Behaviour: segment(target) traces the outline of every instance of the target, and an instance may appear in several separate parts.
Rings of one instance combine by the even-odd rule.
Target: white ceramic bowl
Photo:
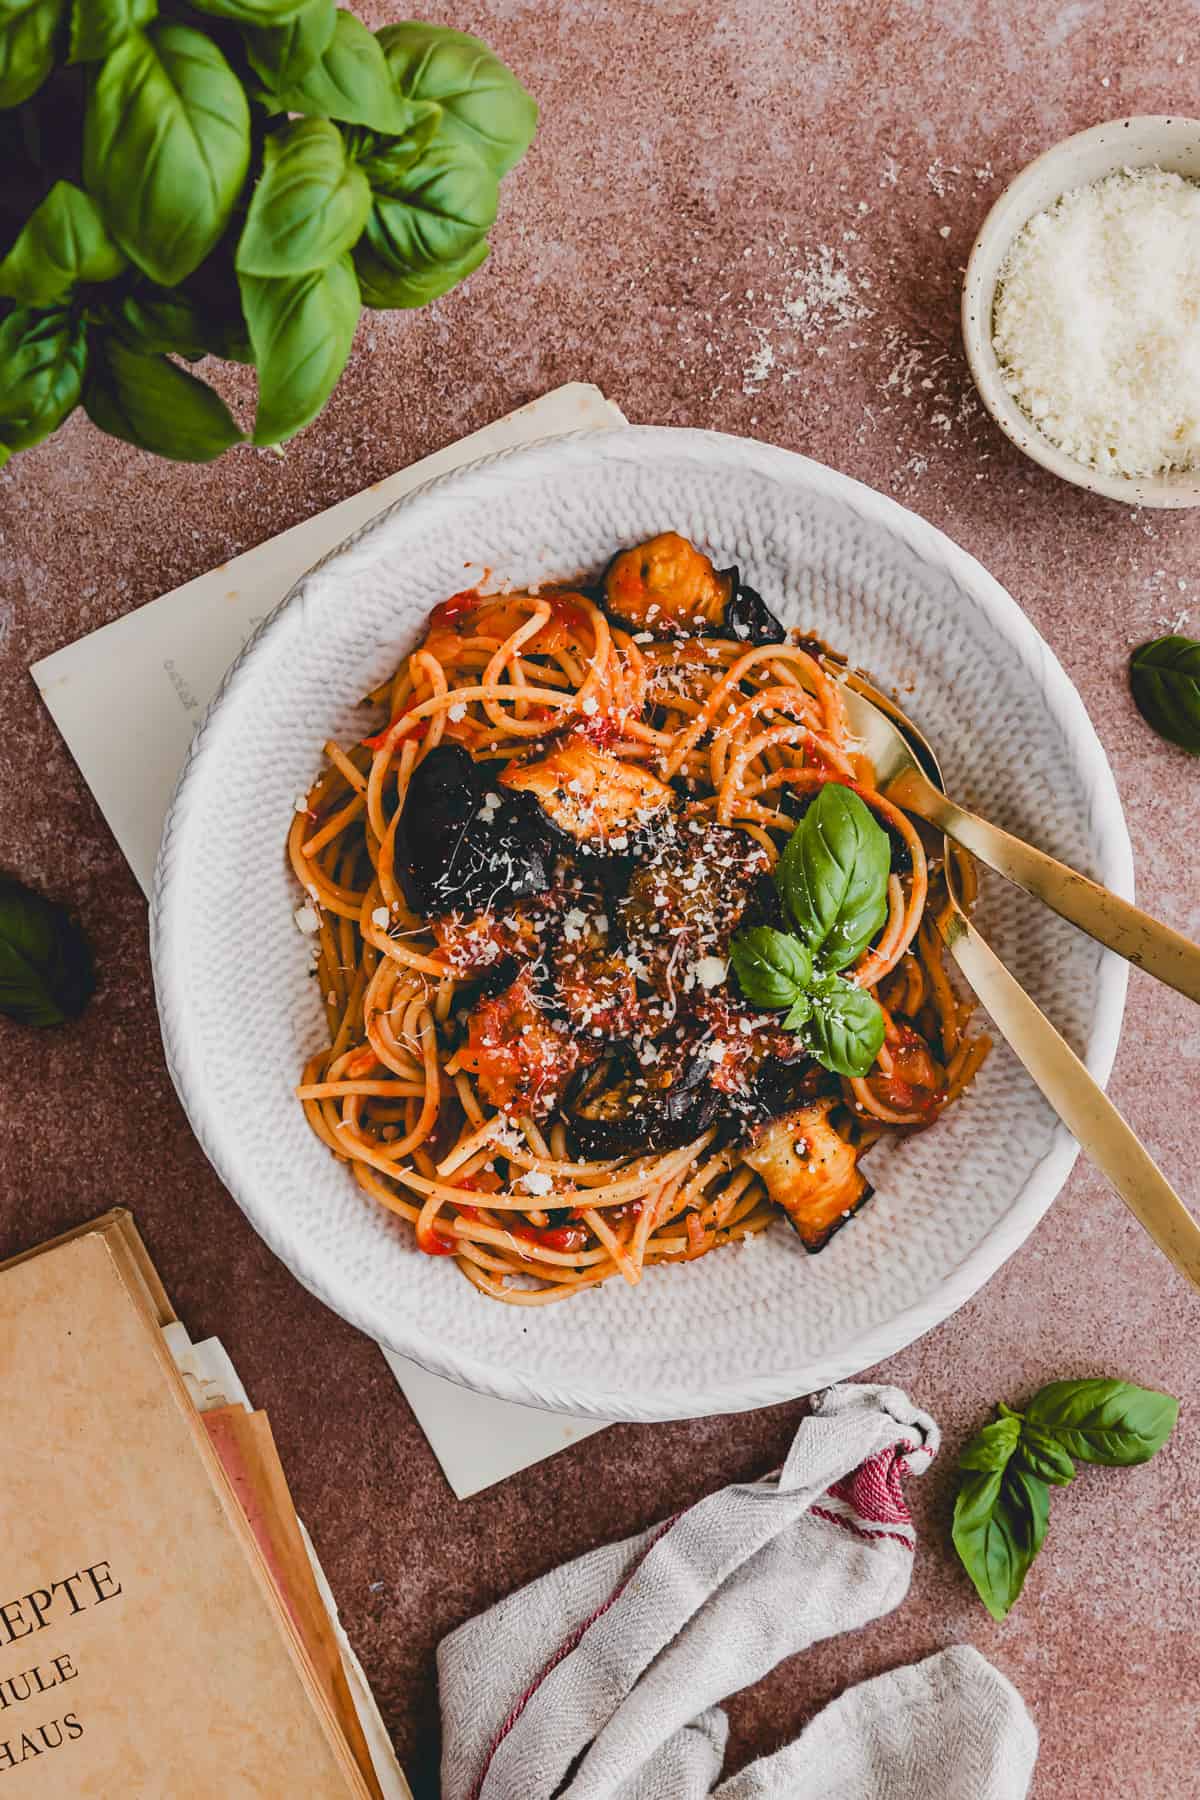
[[[546,441],[445,476],[400,502],[308,574],[247,645],[197,734],[165,829],[153,909],[153,954],[164,1040],[175,1083],[208,1156],[257,1229],[307,1287],[364,1331],[433,1371],[499,1397],[602,1418],[660,1419],[750,1408],[809,1391],[890,1355],[963,1303],[1031,1231],[1067,1175],[1076,1149],[1011,1055],[998,1048],[968,1098],[890,1159],[872,1203],[814,1259],[782,1221],[749,1248],[729,1248],[686,1266],[650,1269],[636,1291],[621,1282],[542,1309],[509,1308],[480,1296],[447,1261],[418,1253],[410,1229],[370,1202],[309,1130],[291,1089],[325,1029],[283,846],[297,793],[307,790],[326,738],[361,735],[356,703],[418,639],[430,607],[487,567],[519,583],[598,570],[615,548],[674,527],[740,567],[790,624],[801,623],[898,687],[940,751],[954,792],[1128,896],[1131,853],[1112,777],[1081,703],[1054,656],[1013,602],[972,558],[903,507],[803,457],[755,443],[704,432],[635,427]],[[998,949],[1104,1081],[1116,1049],[1127,967],[1015,890],[988,891],[979,918]]]
[[[1090,185],[1122,169],[1157,166],[1200,182],[1200,119],[1140,115],[1107,122],[1066,139],[1030,163],[1000,195],[984,220],[969,258],[962,295],[962,329],[967,357],[977,389],[989,413],[1014,444],[1038,463],[1069,482],[1099,494],[1135,505],[1176,508],[1200,505],[1200,475],[1184,471],[1157,476],[1133,477],[1104,473],[1077,461],[1049,440],[1015,402],[1005,386],[993,343],[993,313],[999,273],[1010,247],[1030,218],[1047,208],[1069,189]]]

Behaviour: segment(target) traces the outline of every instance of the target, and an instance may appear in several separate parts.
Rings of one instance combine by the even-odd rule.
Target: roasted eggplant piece
[[[724,957],[751,897],[756,878],[767,869],[768,855],[756,840],[735,828],[706,824],[694,830],[690,825],[664,836],[630,876],[627,893],[618,909],[618,920],[649,981],[662,996],[691,988],[695,966],[707,958]]]
[[[757,1122],[774,1120],[804,1105],[810,1105],[821,1096],[835,1094],[840,1088],[839,1078],[808,1057],[801,1055],[786,1059],[768,1055],[753,1075],[743,1106],[744,1115]]]
[[[549,886],[554,857],[551,835],[537,807],[517,795],[497,792],[494,766],[474,763],[462,746],[443,744],[431,750],[413,772],[395,842],[395,870],[411,906],[433,916],[457,909],[474,912],[541,893]]]
[[[787,635],[785,628],[768,607],[756,590],[741,582],[737,567],[723,572],[722,579],[730,578],[732,590],[723,621],[726,632],[735,639],[756,645],[786,641]]]
[[[695,1057],[678,1080],[665,1088],[651,1088],[633,1054],[623,1048],[587,1071],[561,1109],[581,1156],[605,1159],[634,1153],[672,1149],[688,1142],[713,1124],[723,1097],[707,1083],[707,1064]]]
[[[650,631],[655,638],[722,633],[754,645],[786,641],[785,629],[756,591],[741,581],[738,568],[716,571],[710,559],[677,532],[666,532],[619,554],[610,561],[602,579],[603,604],[614,618],[634,631]]]
[[[761,1175],[770,1198],[783,1209],[810,1255],[821,1251],[835,1233],[869,1198],[872,1190],[857,1167],[856,1152],[827,1122],[831,1101],[825,1100],[792,1111],[762,1129],[743,1152],[745,1162]]]
[[[499,778],[504,789],[534,801],[551,825],[581,848],[605,851],[610,847],[620,849],[657,815],[674,806],[676,797],[667,785],[636,764],[627,763],[595,747],[582,737],[573,735],[562,740],[549,754],[533,761],[510,764]]]

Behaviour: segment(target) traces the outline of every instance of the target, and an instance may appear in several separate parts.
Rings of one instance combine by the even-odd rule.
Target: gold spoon
[[[946,879],[950,904],[935,921],[939,933],[979,1000],[1060,1119],[1154,1242],[1182,1273],[1200,1290],[1200,1226],[1116,1108],[1067,1043],[971,923],[961,905],[957,885],[956,853],[943,837]],[[865,739],[859,723],[871,716],[902,742],[905,757],[934,795],[941,799],[941,770],[930,744],[903,711],[858,673],[829,669],[840,678],[853,731]],[[873,727],[874,742],[882,741],[882,731]],[[896,800],[894,781],[886,791]],[[1156,932],[1167,930],[1146,921]],[[1109,901],[1116,898],[1097,888]]]
[[[876,688],[854,676],[851,687],[844,671],[830,667],[831,674],[844,676],[842,688],[849,726],[874,766],[878,788],[894,803],[955,840],[993,870],[1024,889],[1104,945],[1193,1000],[1200,1002],[1200,946],[1100,885],[954,802],[921,764],[895,719],[909,732],[911,723]]]

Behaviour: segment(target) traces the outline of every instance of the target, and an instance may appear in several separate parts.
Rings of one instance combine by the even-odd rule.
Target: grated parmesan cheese
[[[1089,186],[1072,190],[1028,222],[1015,241],[1002,267],[993,319],[993,341],[1010,394],[1049,439],[1079,462],[1109,473],[1145,475],[1200,465],[1200,186],[1173,173],[1153,168],[1121,171]]]

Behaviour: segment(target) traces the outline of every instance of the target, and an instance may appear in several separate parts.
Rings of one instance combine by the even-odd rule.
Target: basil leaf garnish
[[[803,1031],[806,1047],[821,1065],[835,1073],[854,1078],[865,1076],[872,1066],[885,1038],[886,1023],[882,1009],[870,993],[836,976],[830,976],[808,990],[812,1011]]]
[[[730,945],[730,959],[743,994],[754,1005],[767,1009],[791,1008],[804,996],[812,975],[811,957],[803,944],[796,937],[767,926],[755,926],[740,932]]]
[[[299,82],[328,49],[336,29],[337,11],[335,0],[308,0],[303,9],[283,23],[246,26],[242,33],[249,64],[270,89],[279,90]]]
[[[126,267],[126,259],[108,233],[92,198],[72,183],[61,179],[53,186],[25,224],[0,265],[0,293],[25,305],[43,307],[67,299],[79,283],[101,283],[114,279]]]
[[[54,65],[54,42],[66,0],[9,0],[0,10],[0,109],[16,107],[38,90]]]
[[[373,309],[413,308],[425,305],[443,296],[471,274],[485,261],[489,253],[488,240],[482,239],[460,261],[431,269],[401,272],[393,269],[377,257],[364,237],[356,246],[353,254],[363,305]]]
[[[775,882],[786,914],[808,945],[818,968],[836,972],[855,962],[882,926],[887,912],[887,888],[891,858],[890,840],[859,796],[841,783],[825,783],[786,844],[776,869]]]
[[[402,135],[429,112],[427,102],[405,98],[394,82],[380,42],[354,14],[338,8],[331,38],[321,54],[297,77],[289,65],[282,80],[269,82],[267,91],[258,97],[273,112],[309,114],[353,124],[361,124],[383,133]]]
[[[164,21],[132,34],[100,64],[88,93],[83,132],[83,178],[111,233],[132,261],[159,285],[172,286],[188,276],[214,248],[228,224],[247,172],[250,154],[250,112],[245,90],[217,45],[205,33],[174,21]]]
[[[157,0],[72,0],[70,19],[69,54],[67,59],[70,64],[102,60],[135,30],[151,22],[158,14]]]
[[[330,120],[303,117],[269,134],[265,139],[263,171],[253,191],[234,261],[238,273],[266,277],[288,277],[323,269],[351,249],[361,233],[371,207],[371,190],[366,175],[348,159],[342,135]]]
[[[1026,1420],[1019,1428],[1019,1439],[1014,1454],[1014,1465],[1052,1486],[1065,1486],[1074,1478],[1076,1471],[1072,1459],[1053,1435]]]
[[[962,1469],[975,1472],[998,1472],[1005,1468],[1015,1449],[1021,1430],[1020,1416],[1009,1414],[984,1425],[967,1443],[959,1455],[958,1466]]]
[[[957,1552],[988,1611],[996,1620],[1003,1620],[1019,1596],[1028,1571],[1044,1540],[1048,1521],[1049,1487],[1043,1482],[1010,1464],[1002,1470],[966,1472],[956,1499],[952,1537]]]
[[[445,114],[445,137],[455,136],[470,145],[499,177],[515,167],[533,140],[538,114],[537,105],[520,82],[482,41],[466,33],[421,22],[404,22],[385,27],[378,34],[391,74],[400,92],[411,99],[437,102]]]
[[[0,1013],[30,1026],[52,1026],[78,1015],[93,991],[94,982],[90,952],[86,940],[65,909],[10,878],[0,877]]]
[[[55,431],[80,400],[87,357],[87,344],[82,322],[65,309],[38,311],[17,307],[0,321],[0,467],[11,453],[34,446]]]
[[[1132,1466],[1149,1460],[1168,1438],[1178,1418],[1179,1402],[1173,1397],[1116,1380],[1055,1381],[1039,1391],[1026,1410],[1027,1423],[1045,1430],[1067,1454],[1082,1462],[1112,1466]]]
[[[1020,1593],[1025,1576],[1045,1537],[1050,1486],[1066,1486],[1077,1474],[1072,1460],[1118,1466],[1145,1462],[1164,1444],[1175,1423],[1180,1405],[1172,1397],[1113,1379],[1054,1381],[1041,1389],[1021,1414],[1000,1403],[1000,1417],[983,1426],[966,1444],[958,1460],[964,1476],[955,1505],[953,1536],[955,1548],[990,1613],[1002,1620]]]
[[[100,429],[137,447],[187,462],[210,461],[244,438],[221,398],[206,383],[182,369],[164,355],[141,355],[114,335],[103,334],[93,346],[83,398],[88,416]]]
[[[1168,635],[1141,646],[1131,657],[1130,680],[1134,700],[1143,717],[1159,735],[1193,755],[1200,756],[1200,641],[1177,635]]]
[[[310,422],[322,408],[341,375],[348,358],[361,305],[356,275],[349,256],[343,256],[324,270],[292,278],[239,277],[244,308],[259,374],[259,400],[254,433],[255,444],[268,445],[285,441]]]

